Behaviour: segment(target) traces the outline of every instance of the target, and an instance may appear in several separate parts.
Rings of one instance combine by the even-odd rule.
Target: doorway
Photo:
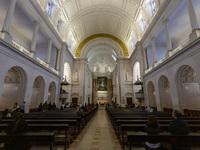
[[[72,103],[75,104],[76,107],[78,104],[78,98],[72,98]]]
[[[127,100],[127,105],[132,105],[132,97],[128,97],[126,98]]]

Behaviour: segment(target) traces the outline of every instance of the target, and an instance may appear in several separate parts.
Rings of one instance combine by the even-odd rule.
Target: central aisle
[[[84,133],[80,134],[80,135],[70,147],[69,149],[72,150],[121,150],[118,140],[116,140],[116,137],[113,131],[114,130],[111,130],[110,122],[108,120],[106,112],[103,108],[99,108],[99,109],[92,120],[91,121],[85,129]],[[114,136],[114,140],[113,138]]]

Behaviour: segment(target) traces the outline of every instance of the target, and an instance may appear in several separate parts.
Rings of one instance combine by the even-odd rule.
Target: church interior
[[[200,42],[200,0],[195,0],[0,0],[0,113],[12,108],[15,103],[24,104],[24,117],[32,131],[33,115],[43,119],[34,122],[34,128],[41,123],[45,124],[49,124],[48,129],[53,129],[62,121],[60,128],[72,132],[71,128],[75,126],[69,120],[76,120],[78,133],[71,137],[66,132],[64,144],[58,144],[53,140],[50,145],[50,149],[90,150],[113,150],[132,149],[135,145],[131,143],[131,133],[126,133],[124,140],[122,128],[124,124],[132,124],[127,120],[134,116],[140,117],[144,115],[148,116],[151,112],[144,112],[145,108],[152,108],[152,114],[157,116],[162,115],[169,119],[173,110],[178,110],[184,117],[188,117],[188,123],[192,132],[198,133],[200,129]],[[8,125],[9,121],[1,119],[0,124],[0,140],[10,138],[1,131]],[[77,109],[89,106],[84,115],[84,126],[79,117],[75,116]],[[55,110],[44,110],[38,112],[39,105],[45,104],[55,104]],[[34,144],[31,149],[49,149],[46,139],[46,145]],[[193,142],[199,142],[192,134],[184,138],[194,138]],[[47,133],[51,136],[58,136],[50,132],[42,133],[41,138]],[[169,125],[166,119],[166,126],[160,126],[165,130]],[[6,145],[0,142],[0,149]],[[137,149],[145,148],[136,145]],[[23,139],[27,135],[19,136]],[[90,111],[89,105],[93,107]],[[126,117],[126,121],[121,120]]]

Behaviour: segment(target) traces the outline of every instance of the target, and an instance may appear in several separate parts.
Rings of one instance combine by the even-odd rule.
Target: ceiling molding
[[[76,55],[74,56],[79,57],[82,49],[85,45],[85,44],[94,39],[104,37],[102,38],[107,38],[111,39],[120,45],[120,46],[123,50],[124,54],[124,56],[129,56],[129,54],[127,48],[123,42],[121,40],[114,36],[109,34],[105,34],[101,33],[103,34],[95,34],[93,35],[88,37],[80,43],[76,51]]]

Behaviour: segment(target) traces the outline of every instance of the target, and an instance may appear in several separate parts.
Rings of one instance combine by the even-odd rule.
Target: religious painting
[[[107,77],[98,77],[98,82],[97,80],[98,84],[98,91],[107,91]]]

